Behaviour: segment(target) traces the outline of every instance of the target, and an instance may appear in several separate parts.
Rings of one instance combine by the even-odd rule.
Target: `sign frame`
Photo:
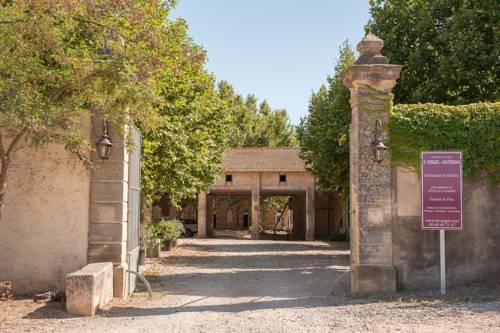
[[[422,151],[420,157],[420,168],[421,184],[420,188],[421,192],[421,230],[463,230],[463,166],[463,151],[457,151],[451,150],[449,151]],[[426,154],[451,154],[459,154],[459,180],[460,182],[458,190],[460,191],[459,196],[460,222],[460,227],[448,227],[436,226],[434,227],[426,226],[424,216],[424,165],[423,161]]]

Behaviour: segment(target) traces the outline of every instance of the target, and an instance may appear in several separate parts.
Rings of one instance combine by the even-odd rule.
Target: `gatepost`
[[[387,126],[393,96],[391,92],[403,66],[388,64],[387,58],[380,54],[384,41],[369,32],[356,47],[360,55],[356,61],[344,74],[342,78],[344,85],[350,89],[351,95],[352,120],[350,129],[351,225],[351,295],[358,296],[381,292],[394,292],[396,288],[396,274],[392,258],[392,232],[391,228],[392,204],[391,167],[389,154],[375,156],[376,143],[388,143]]]

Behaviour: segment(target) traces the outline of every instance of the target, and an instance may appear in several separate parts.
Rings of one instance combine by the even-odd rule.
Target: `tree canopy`
[[[161,194],[168,193],[170,201],[174,204],[178,204],[184,199],[192,197],[209,186],[222,171],[221,165],[224,152],[228,145],[229,133],[231,122],[230,115],[220,98],[215,87],[215,78],[204,69],[206,58],[205,51],[191,41],[187,33],[187,25],[181,20],[175,23],[176,48],[171,48],[172,57],[182,59],[181,65],[167,66],[159,85],[163,101],[162,107],[158,108],[158,125],[144,137],[142,171],[144,193],[151,198]]]
[[[302,118],[297,130],[301,148],[301,156],[305,160],[307,168],[317,177],[318,188],[325,190],[337,190],[341,194],[347,197],[349,190],[349,127],[351,120],[350,91],[343,85],[340,78],[342,74],[354,61],[354,54],[346,40],[341,47],[339,58],[335,66],[334,75],[327,77],[327,85],[322,85],[317,92],[313,93],[311,97],[307,116]]]
[[[206,52],[192,41],[188,34],[186,22],[181,19],[171,20],[168,16],[170,8],[176,3],[172,0],[98,0],[94,1],[0,0],[0,138],[0,206],[2,205],[8,167],[15,151],[23,147],[59,143],[89,166],[88,152],[93,149],[91,141],[80,130],[82,119],[99,111],[115,130],[122,131],[132,125],[140,127],[144,136],[143,144],[142,181],[144,194],[151,199],[162,193],[167,193],[174,204],[193,196],[210,185],[221,172],[224,150],[230,146],[266,146],[270,147],[297,146],[294,129],[285,110],[271,108],[266,100],[260,103],[251,95],[244,98],[235,92],[228,82],[220,82],[217,86],[215,77],[205,69]]]
[[[163,106],[159,111],[158,126],[145,136],[143,147],[143,192],[152,199],[167,193],[171,204],[178,205],[209,187],[223,171],[222,164],[225,150],[230,147],[288,147],[297,145],[294,128],[290,123],[286,110],[280,109],[272,109],[265,100],[258,106],[258,101],[255,96],[249,95],[245,98],[235,92],[234,88],[226,81],[221,81],[215,88],[215,78],[204,69],[206,61],[205,51],[191,40],[187,32],[187,26],[184,21],[179,21],[185,25],[176,31],[178,46],[172,52],[180,51],[178,55],[184,62],[174,70],[167,68],[161,81]]]
[[[219,95],[231,116],[231,147],[295,147],[299,144],[296,137],[295,128],[290,121],[286,109],[272,109],[266,99],[258,105],[258,101],[254,95],[249,95],[245,98],[235,92],[232,86],[226,81],[219,82]]]
[[[4,190],[9,166],[15,151],[26,145],[34,146],[57,142],[63,144],[66,149],[88,163],[88,152],[91,146],[87,138],[80,133],[81,120],[90,115],[92,110],[99,110],[118,130],[135,123],[145,129],[151,127],[155,120],[155,108],[162,103],[158,93],[156,83],[166,64],[174,60],[168,57],[171,39],[165,38],[167,28],[164,23],[171,2],[142,0],[60,1],[38,0],[1,0],[0,5],[0,132],[0,210],[3,205]]]
[[[370,0],[371,19],[366,28],[382,38],[385,44],[383,52],[393,63],[403,65],[403,70],[395,88],[395,103],[406,103],[429,102],[451,104],[464,104],[482,101],[496,101],[498,97],[499,70],[498,61],[500,54],[499,36],[500,4],[495,0],[437,0],[433,1],[421,0]]]

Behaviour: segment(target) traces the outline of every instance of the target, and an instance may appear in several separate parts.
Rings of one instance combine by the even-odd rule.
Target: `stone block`
[[[359,204],[359,222],[361,226],[370,226],[391,225],[392,213],[392,206],[389,204]]]
[[[96,263],[106,261],[117,263],[125,262],[126,258],[126,242],[120,242],[118,243],[89,243],[88,254],[88,259],[90,263]]]
[[[126,201],[128,197],[128,185],[126,182],[118,181],[116,182],[92,182],[91,186],[90,197],[91,202],[99,202],[103,201],[108,202],[113,202]]]
[[[391,187],[385,184],[376,184],[366,183],[359,185],[359,200],[360,204],[366,203],[371,204],[378,203],[376,204],[384,203],[391,204],[392,192]]]
[[[360,264],[379,265],[387,265],[392,264],[392,243],[382,244],[376,244],[370,243],[371,239],[360,239],[359,252]],[[390,235],[392,238],[392,233]]]
[[[99,180],[110,181],[112,180],[117,181],[128,181],[128,163],[121,161],[106,161],[102,162],[98,161],[94,163],[92,171],[92,179],[95,181],[101,181]]]
[[[358,297],[366,296],[371,294],[392,293],[396,291],[396,271],[393,265],[352,265],[351,278],[351,296]]]
[[[127,221],[127,203],[122,201],[117,202],[113,202],[107,203],[103,202],[93,203],[90,204],[90,223],[118,223]]]
[[[360,241],[363,243],[367,242],[371,242],[377,244],[392,244],[392,234],[390,225],[361,225],[360,230]]]
[[[89,223],[89,242],[119,242],[127,240],[127,223]]]
[[[109,302],[113,297],[113,265],[108,261],[103,263],[96,263],[87,265],[80,270],[73,273],[68,274],[66,280],[66,308],[69,313],[85,316],[93,316],[97,310]]]
[[[362,183],[375,183],[375,182],[379,183],[390,184],[391,180],[391,169],[389,165],[382,163],[375,163],[370,161],[370,163],[363,163],[359,165],[359,182]]]
[[[113,268],[113,293],[114,297],[122,299],[126,299],[128,296],[128,275],[127,271],[128,267],[124,262],[120,264],[115,264]]]

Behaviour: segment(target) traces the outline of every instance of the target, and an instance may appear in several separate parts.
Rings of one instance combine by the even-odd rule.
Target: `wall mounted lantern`
[[[375,126],[375,137],[372,143],[372,147],[374,155],[375,162],[379,163],[383,161],[385,157],[388,147],[383,143],[382,136],[382,131],[381,124],[380,120],[377,120]]]
[[[99,156],[103,161],[109,159],[111,148],[113,145],[108,132],[108,122],[104,120],[103,123],[103,131],[101,137],[101,138],[97,144],[97,151]]]

